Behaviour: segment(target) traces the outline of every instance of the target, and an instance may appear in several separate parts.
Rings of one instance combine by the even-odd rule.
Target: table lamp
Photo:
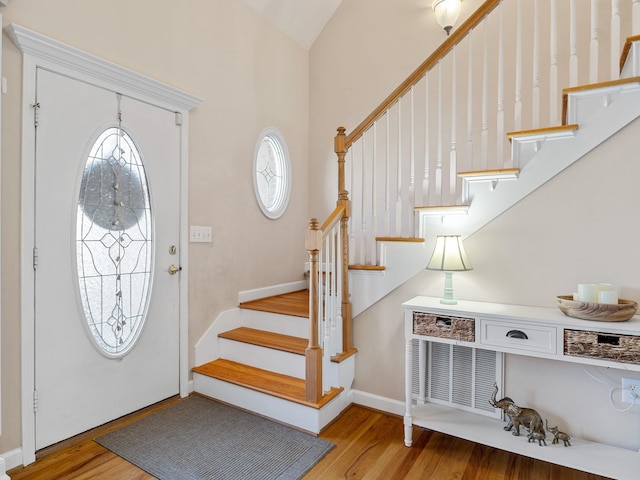
[[[452,275],[454,271],[464,271],[473,270],[463,247],[462,240],[460,235],[442,235],[436,237],[436,242],[434,250],[426,270],[433,270],[444,271],[445,277],[444,297],[439,302],[443,304],[456,305],[457,301],[453,296]]]

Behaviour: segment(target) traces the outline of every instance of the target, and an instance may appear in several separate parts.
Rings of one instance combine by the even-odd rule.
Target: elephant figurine
[[[520,426],[524,427],[531,435],[535,432],[544,432],[544,428],[543,421],[540,415],[535,409],[520,407],[509,397],[505,397],[499,400],[496,400],[498,389],[497,382],[489,402],[493,407],[502,409],[509,419],[508,423],[503,429],[507,431],[513,430],[512,434],[515,436],[520,436]]]
[[[537,440],[540,446],[545,445],[546,447],[546,433],[543,431],[532,431],[528,436],[528,442],[536,441]]]
[[[565,447],[571,446],[570,441],[570,437],[567,433],[559,431],[558,427],[548,427],[548,419],[545,419],[546,428],[549,432],[553,434],[554,438],[551,444],[559,444],[560,441],[563,441]]]

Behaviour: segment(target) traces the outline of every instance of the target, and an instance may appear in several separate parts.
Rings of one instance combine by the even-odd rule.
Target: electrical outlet
[[[640,404],[640,379],[635,379],[622,377],[622,403],[635,403]]]

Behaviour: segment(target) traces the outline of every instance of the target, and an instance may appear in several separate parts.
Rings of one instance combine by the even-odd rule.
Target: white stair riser
[[[312,408],[226,382],[194,373],[194,387],[196,392],[238,407],[313,433],[319,433],[320,428],[318,420],[319,416],[317,409]]]
[[[220,338],[220,357],[250,366],[259,368],[294,377],[303,379],[305,375],[305,356],[245,343],[223,338]]]
[[[273,313],[256,311],[247,309],[240,309],[241,326],[283,334],[305,338],[309,338],[309,322],[308,318],[277,314]]]

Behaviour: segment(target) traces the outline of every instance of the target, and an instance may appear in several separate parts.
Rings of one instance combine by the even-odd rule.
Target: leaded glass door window
[[[77,209],[76,248],[76,260],[80,295],[87,329],[90,337],[100,352],[109,357],[122,357],[133,347],[143,328],[148,302],[153,269],[153,222],[148,184],[141,154],[131,136],[120,127],[111,127],[102,132],[95,142],[86,161],[82,177]]]

